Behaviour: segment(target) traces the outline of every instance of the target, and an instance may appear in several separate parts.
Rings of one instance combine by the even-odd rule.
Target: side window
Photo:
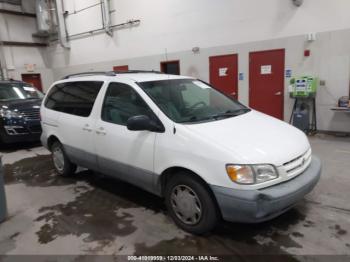
[[[125,84],[121,83],[111,83],[108,88],[106,94],[102,110],[102,120],[116,124],[122,125],[126,125],[129,118],[133,116],[142,115],[146,115],[150,117],[150,118],[154,118],[154,115],[152,111],[137,92],[131,87]]]
[[[82,82],[71,82],[59,84],[54,87],[48,96],[45,102],[45,106],[50,109],[70,114],[84,117],[88,117],[91,113],[94,103],[99,92],[104,82],[80,81]]]

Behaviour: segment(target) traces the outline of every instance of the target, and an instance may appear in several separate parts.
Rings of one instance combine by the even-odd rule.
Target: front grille
[[[20,112],[26,120],[40,120],[40,108],[32,108],[30,109],[24,109],[20,110]]]
[[[34,125],[32,126],[31,126],[28,128],[31,133],[41,133],[42,131],[41,125]]]
[[[283,164],[283,165],[288,176],[293,176],[297,175],[301,173],[310,165],[311,161],[312,153],[310,148],[307,152],[294,159]]]
[[[21,127],[16,127],[14,128],[13,128],[17,134],[27,134],[28,132],[25,128]]]

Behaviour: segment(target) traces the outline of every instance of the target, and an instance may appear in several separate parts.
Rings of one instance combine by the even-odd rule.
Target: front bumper
[[[1,124],[0,133],[0,138],[2,143],[10,143],[25,142],[29,142],[40,141],[41,129],[40,121],[28,121],[25,123],[16,123],[15,125],[12,123],[3,123]]]
[[[11,135],[7,135],[6,133],[2,132],[1,133],[1,142],[7,144],[13,143],[28,142],[35,142],[40,141],[40,133],[33,133],[21,135],[15,135],[17,136]]]
[[[317,157],[313,157],[311,164],[304,172],[292,180],[266,188],[258,190],[239,190],[228,188],[215,186],[211,186],[224,219],[231,222],[257,223],[266,221],[278,216],[291,208],[315,187],[321,176],[321,162]]]

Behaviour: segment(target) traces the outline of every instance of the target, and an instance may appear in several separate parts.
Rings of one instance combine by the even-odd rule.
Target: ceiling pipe
[[[4,50],[4,46],[2,42],[3,36],[4,31],[3,33],[0,29],[0,67],[1,73],[0,73],[2,80],[6,78],[7,78],[8,74],[7,69],[7,63]],[[2,23],[4,19],[0,15],[0,23]]]
[[[100,28],[83,32],[75,34],[69,35],[67,36],[69,40],[75,38],[90,36],[94,34],[102,33],[106,30],[103,26],[102,28]],[[137,19],[138,20],[130,20],[124,23],[113,25],[110,26],[110,30],[114,31],[115,30],[119,28],[121,28],[137,26],[141,23],[141,20]]]
[[[63,48],[70,49],[70,44],[69,44],[67,36],[68,36],[66,22],[66,18],[67,12],[65,12],[64,7],[63,0],[57,0],[55,1],[56,5],[56,9],[58,28],[58,34],[60,42]]]
[[[6,68],[7,68],[5,57],[3,53],[3,46],[1,40],[0,43],[0,80],[4,80],[7,76],[7,72]]]
[[[14,5],[20,5],[18,6],[22,5],[22,0],[0,0],[0,3],[4,3]]]
[[[29,42],[12,41],[1,41],[0,44],[4,46],[14,46],[31,47],[46,47],[49,45],[45,43]]]
[[[113,36],[113,31],[111,27],[111,13],[109,4],[109,0],[101,0],[102,17],[103,21],[103,26],[105,30],[105,31],[109,36]]]
[[[13,15],[22,16],[31,17],[35,18],[36,16],[36,14],[32,13],[23,12],[10,10],[4,9],[0,9],[0,13],[5,14]]]

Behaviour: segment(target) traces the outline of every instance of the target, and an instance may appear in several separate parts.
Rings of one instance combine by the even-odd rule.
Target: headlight
[[[22,115],[16,111],[15,110],[13,111],[14,110],[4,109],[0,109],[0,116],[4,118],[15,118],[22,117]]]
[[[278,174],[277,171],[274,166],[270,165],[227,165],[226,168],[227,173],[231,180],[236,183],[241,184],[250,185],[263,183],[268,181],[273,180],[278,178]]]

